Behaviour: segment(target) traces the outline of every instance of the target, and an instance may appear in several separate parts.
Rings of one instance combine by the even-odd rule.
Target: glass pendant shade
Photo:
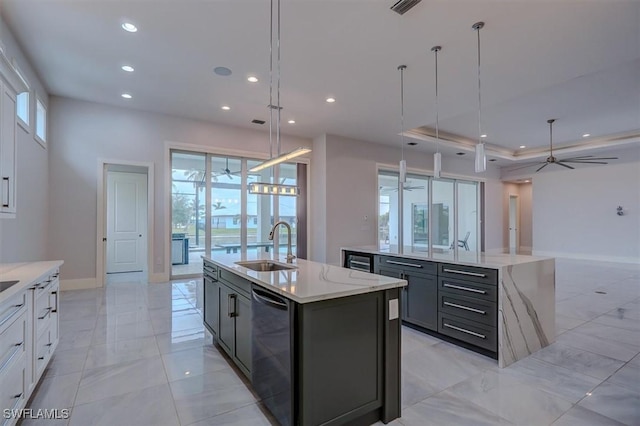
[[[434,152],[434,177],[436,178],[440,178],[441,176],[441,154],[440,152],[436,152],[435,154]]]
[[[256,172],[283,162],[287,161],[291,159],[305,154],[311,152],[311,149],[307,148],[300,147],[295,150],[290,152],[271,159],[264,162],[254,167],[249,170],[251,172]]]
[[[249,194],[268,195],[293,196],[299,195],[299,189],[297,186],[293,185],[273,184],[269,183],[256,182],[249,184]]]
[[[475,145],[475,171],[477,173],[486,171],[486,164],[485,143],[479,143]]]
[[[405,160],[401,160],[399,164],[399,168],[400,180],[401,183],[406,183],[406,162]]]

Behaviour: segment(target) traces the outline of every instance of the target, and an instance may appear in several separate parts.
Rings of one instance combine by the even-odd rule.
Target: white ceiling
[[[486,141],[504,151],[499,164],[543,155],[540,151],[548,145],[547,118],[555,118],[554,145],[578,145],[578,150],[609,144],[612,135],[625,134],[624,142],[640,142],[640,1],[535,0],[507,1],[424,0],[402,17],[388,9],[395,0],[282,0],[281,71],[282,132],[310,138],[326,133],[399,146],[400,116],[399,64],[405,64],[405,129],[435,125],[433,45],[443,45],[439,58],[440,129],[459,136],[461,144],[451,141],[445,155],[478,138],[477,107],[477,40],[471,24],[481,20],[487,23],[481,31],[482,61],[483,132],[489,135]],[[251,119],[268,119],[269,83],[269,0],[2,0],[2,15],[52,94],[256,129]],[[136,34],[125,33],[119,26],[126,19],[138,25]],[[212,71],[215,66],[226,66],[234,71],[228,78],[215,75]],[[137,69],[132,75],[119,69],[126,62]],[[422,140],[417,147],[432,150],[434,143]],[[256,85],[246,81],[248,74],[260,77]],[[125,101],[119,95],[129,91],[135,98]],[[332,105],[323,101],[330,95],[338,100]],[[531,155],[518,156],[522,144]],[[231,105],[231,111],[221,111],[222,104]],[[297,120],[295,126],[285,123],[290,118]],[[582,133],[590,133],[593,137],[583,140]]]

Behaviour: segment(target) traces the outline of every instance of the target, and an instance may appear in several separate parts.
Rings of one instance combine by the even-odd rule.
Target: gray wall
[[[5,55],[10,59],[14,58],[31,87],[30,102],[31,106],[30,117],[30,128],[27,132],[21,126],[17,126],[17,191],[17,214],[15,219],[0,219],[0,263],[47,260],[47,245],[48,235],[47,218],[49,213],[48,194],[48,151],[35,141],[34,137],[35,121],[35,92],[46,107],[49,102],[48,95],[41,81],[4,22],[0,15],[0,38],[6,49]]]
[[[353,245],[377,245],[377,163],[392,165],[397,165],[400,158],[400,150],[391,146],[376,144],[330,135],[314,140],[313,166],[315,169],[311,186],[312,207],[313,219],[325,214],[325,220],[311,223],[315,235],[323,235],[327,238],[324,247],[314,244],[315,249],[312,253],[312,260],[336,264],[340,261],[339,247]],[[485,232],[487,240],[485,246],[486,250],[502,249],[502,182],[498,181],[499,171],[491,166],[486,173],[475,175],[472,161],[447,158],[443,159],[443,176],[450,173],[471,178],[485,178],[487,191]],[[432,169],[432,154],[406,149],[405,156],[408,167],[425,171]],[[323,167],[326,171],[316,170]]]
[[[534,175],[533,182],[533,246],[534,254],[601,260],[628,262],[640,262],[640,161],[626,163],[587,167],[580,169]],[[625,210],[625,216],[617,216],[616,209],[620,204]]]
[[[50,148],[50,221],[49,256],[65,260],[64,279],[90,279],[96,277],[96,233],[98,160],[152,162],[155,169],[154,241],[153,254],[155,262],[152,273],[164,273],[167,269],[164,260],[164,241],[168,234],[165,228],[165,198],[168,193],[165,182],[165,141],[195,145],[196,148],[238,150],[269,155],[269,140],[268,133],[176,117],[109,106],[54,96],[51,100],[50,138],[53,142]],[[311,146],[311,140],[299,138],[283,137],[283,152],[299,146]]]
[[[528,250],[532,250],[533,244],[533,235],[532,231],[533,223],[533,216],[532,193],[533,185],[530,183],[524,183],[519,185],[520,215],[520,243],[521,249]]]

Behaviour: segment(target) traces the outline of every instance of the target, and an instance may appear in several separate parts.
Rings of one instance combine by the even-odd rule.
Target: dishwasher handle
[[[265,292],[260,291],[252,288],[252,295],[255,301],[269,306],[284,311],[288,310],[288,305],[286,301],[279,297],[275,295]]]

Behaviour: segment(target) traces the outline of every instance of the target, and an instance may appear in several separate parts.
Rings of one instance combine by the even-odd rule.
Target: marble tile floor
[[[495,361],[405,327],[402,336],[402,417],[392,423],[399,425],[640,425],[640,265],[633,265],[558,259],[556,276],[557,298],[557,342],[506,368],[499,370]],[[202,326],[202,283],[196,279],[157,284],[117,282],[108,284],[104,289],[63,292],[61,296],[61,339],[53,359],[28,406],[32,408],[70,408],[70,420],[22,420],[22,426],[43,422],[49,425],[270,425],[274,422],[225,356],[211,345],[211,337]]]

